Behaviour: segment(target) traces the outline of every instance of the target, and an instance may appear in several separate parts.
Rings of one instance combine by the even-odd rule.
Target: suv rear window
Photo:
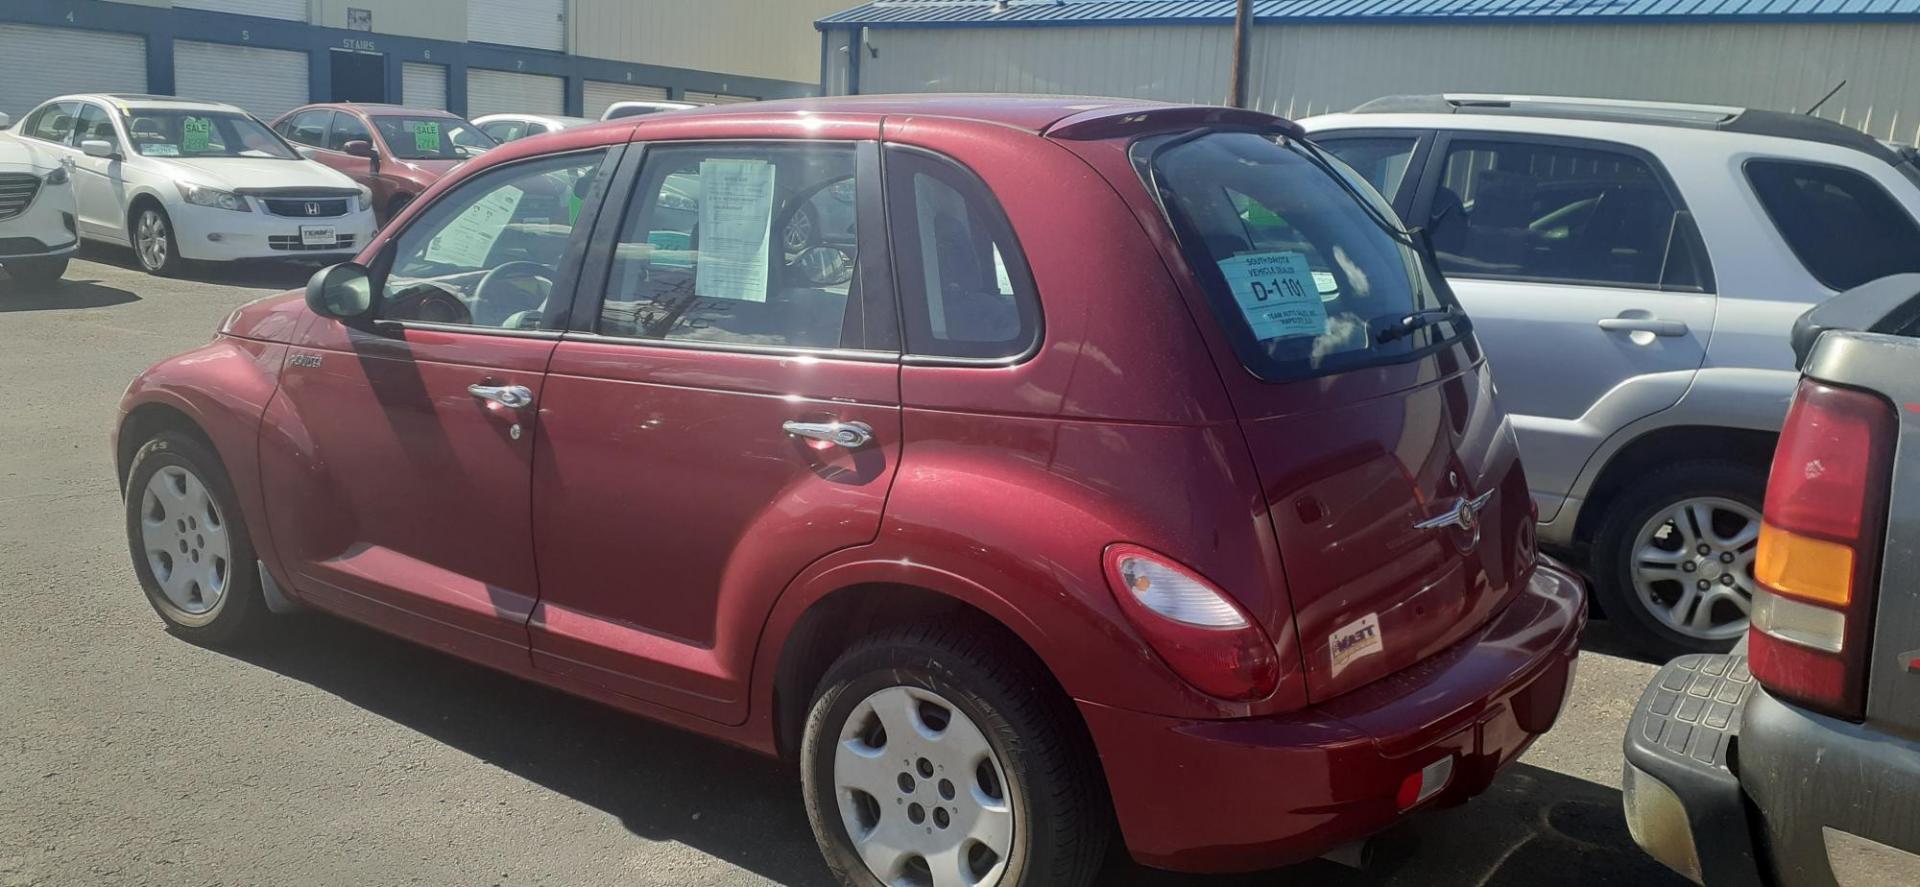
[[[1322,169],[1305,145],[1250,132],[1219,131],[1143,139],[1132,148],[1135,164],[1165,210],[1183,250],[1244,365],[1264,380],[1298,379],[1407,359],[1467,330],[1463,313],[1415,330],[1410,336],[1379,335],[1415,313],[1457,308],[1384,201],[1360,175],[1339,161],[1327,158],[1352,191]]]
[[[1766,212],[1795,255],[1818,281],[1835,290],[1844,290],[1896,273],[1920,271],[1920,232],[1911,216],[1882,188],[1870,178],[1854,170],[1802,162],[1755,160],[1746,163],[1746,174]]]

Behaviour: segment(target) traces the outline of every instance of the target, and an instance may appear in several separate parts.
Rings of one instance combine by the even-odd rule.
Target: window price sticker
[[[211,120],[204,118],[188,116],[183,120],[183,130],[182,149],[189,154],[208,153],[211,141]]]
[[[1295,252],[1267,252],[1230,257],[1217,262],[1242,313],[1257,339],[1262,341],[1299,336],[1317,336],[1327,332],[1328,318],[1315,279],[1303,255]]]
[[[440,124],[436,121],[421,121],[413,124],[414,147],[417,152],[436,153],[440,151]]]

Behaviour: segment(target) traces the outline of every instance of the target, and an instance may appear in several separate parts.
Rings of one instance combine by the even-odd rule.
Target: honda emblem
[[[320,204],[313,202],[308,202],[304,204],[304,211],[307,216],[317,216],[321,214],[321,208]]]

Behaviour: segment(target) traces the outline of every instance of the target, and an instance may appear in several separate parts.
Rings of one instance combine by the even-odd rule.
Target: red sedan
[[[1528,488],[1468,317],[1375,192],[1281,118],[1230,109],[1051,98],[914,97],[767,103],[610,122],[516,142],[489,152],[433,185],[352,263],[321,270],[306,290],[239,308],[208,345],[158,364],[129,387],[115,444],[133,562],[149,600],[176,634],[201,643],[238,641],[272,613],[304,604],[500,669],[752,749],[797,758],[810,817],[828,863],[846,884],[1087,885],[1112,839],[1148,865],[1192,871],[1248,870],[1313,858],[1427,807],[1476,795],[1557,718],[1569,686],[1586,601],[1577,580],[1535,552]]]

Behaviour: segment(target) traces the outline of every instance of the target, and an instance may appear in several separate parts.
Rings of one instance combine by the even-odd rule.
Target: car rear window
[[[1780,160],[1751,160],[1745,166],[1746,175],[1772,222],[1806,269],[1825,286],[1841,291],[1893,274],[1920,271],[1920,227],[1886,190],[1859,172],[1835,166]]]
[[[1158,198],[1215,314],[1247,368],[1261,378],[1276,381],[1316,376],[1408,359],[1467,330],[1464,314],[1417,328],[1411,335],[1380,334],[1418,313],[1458,308],[1377,192],[1352,168],[1289,139],[1251,132],[1216,131],[1141,139],[1133,148],[1134,163]]]

